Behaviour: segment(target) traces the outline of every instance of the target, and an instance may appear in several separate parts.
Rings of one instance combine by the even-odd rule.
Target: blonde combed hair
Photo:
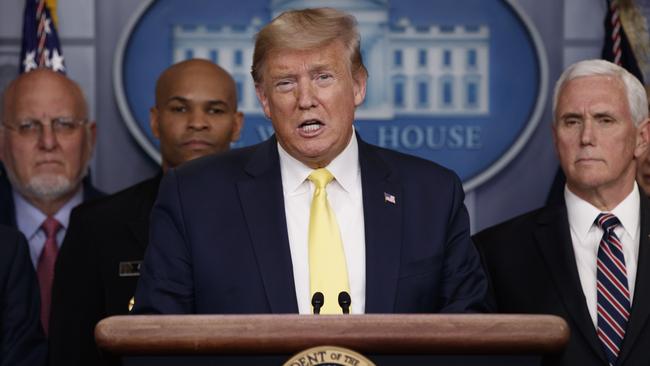
[[[289,50],[312,50],[326,46],[338,40],[342,42],[348,52],[351,73],[355,76],[360,72],[367,77],[367,72],[362,60],[360,48],[360,37],[357,27],[357,21],[352,15],[332,8],[311,8],[309,9],[293,10],[284,12],[275,18],[258,32],[255,43],[251,73],[255,83],[259,84],[262,80],[264,64],[268,56],[272,51],[284,49]]]

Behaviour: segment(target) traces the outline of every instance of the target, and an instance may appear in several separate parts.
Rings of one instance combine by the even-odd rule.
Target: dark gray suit
[[[478,233],[473,239],[481,255],[490,280],[491,303],[501,313],[538,313],[559,315],[567,321],[571,329],[569,345],[561,355],[545,358],[545,365],[608,365],[607,361],[588,310],[579,277],[571,239],[566,207],[562,204],[549,206],[523,215]],[[650,365],[650,325],[647,320],[650,310],[650,201],[642,196],[640,211],[641,226],[637,275],[632,310],[617,366]]]

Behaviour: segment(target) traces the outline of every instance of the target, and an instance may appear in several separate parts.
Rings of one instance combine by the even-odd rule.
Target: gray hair
[[[625,69],[615,64],[608,61],[597,59],[591,59],[577,62],[568,67],[562,74],[555,85],[553,100],[553,106],[554,124],[559,95],[566,83],[576,78],[592,76],[610,76],[619,78],[623,82],[626,93],[629,110],[634,122],[636,126],[648,118],[648,101],[645,88],[637,78]]]

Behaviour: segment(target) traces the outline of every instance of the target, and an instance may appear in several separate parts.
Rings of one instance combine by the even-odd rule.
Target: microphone
[[[315,314],[319,314],[320,310],[324,303],[324,296],[322,292],[315,292],[312,297],[311,302],[313,309],[313,313]]]
[[[351,302],[351,299],[350,295],[345,291],[343,291],[339,293],[338,298],[338,302],[339,304],[342,309],[343,314],[349,314]]]

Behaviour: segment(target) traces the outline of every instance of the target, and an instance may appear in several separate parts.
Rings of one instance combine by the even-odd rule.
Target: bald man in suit
[[[50,347],[50,365],[84,365],[119,364],[119,360],[98,351],[94,339],[94,327],[104,317],[127,314],[131,307],[142,261],[148,242],[149,218],[164,171],[201,156],[220,153],[229,149],[231,142],[238,140],[244,116],[238,111],[235,82],[225,70],[208,60],[192,59],[172,65],[161,74],[156,85],[156,103],[149,113],[152,132],[160,140],[162,171],[155,176],[117,193],[78,207],[72,212],[69,232],[64,242],[57,262],[53,296]]]

